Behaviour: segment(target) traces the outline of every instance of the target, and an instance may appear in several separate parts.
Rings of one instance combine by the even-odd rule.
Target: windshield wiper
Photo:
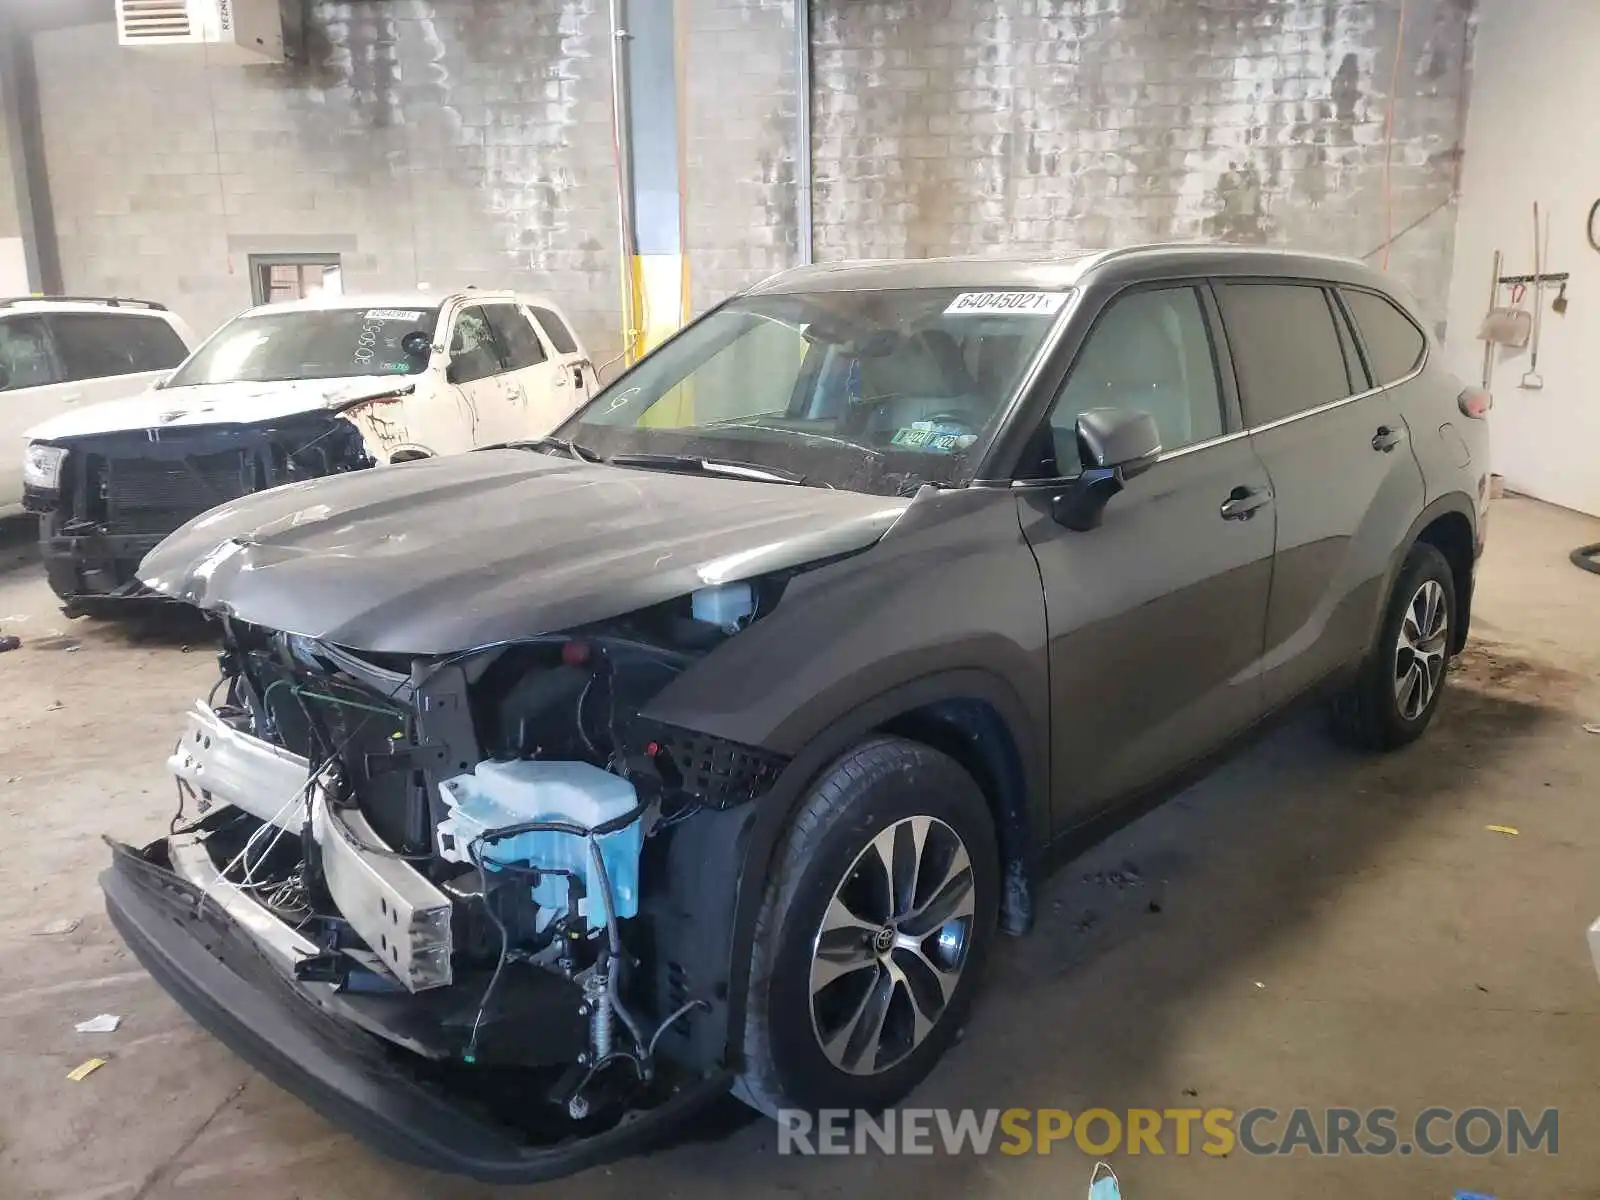
[[[610,465],[624,467],[659,468],[744,478],[759,481],[803,485],[807,477],[798,473],[753,463],[701,456],[657,453],[619,453],[604,460]]]
[[[514,440],[479,448],[484,449],[513,448],[547,452],[555,450],[564,451],[573,458],[592,463],[599,463],[603,461],[602,457],[598,452],[571,439],[554,437],[525,440]]]

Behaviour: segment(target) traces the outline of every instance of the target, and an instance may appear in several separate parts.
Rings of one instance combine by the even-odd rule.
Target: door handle
[[[1380,426],[1375,433],[1371,443],[1374,450],[1387,453],[1393,451],[1403,440],[1403,433],[1388,426]]]
[[[1272,494],[1269,488],[1251,489],[1241,486],[1234,489],[1220,507],[1220,516],[1226,520],[1249,520],[1257,510],[1272,502]]]

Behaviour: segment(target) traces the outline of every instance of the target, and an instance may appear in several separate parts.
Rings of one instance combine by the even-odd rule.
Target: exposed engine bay
[[[715,585],[594,627],[427,658],[362,653],[225,618],[220,678],[209,702],[196,704],[169,761],[180,795],[171,837],[139,853],[225,912],[287,980],[326,1011],[381,1039],[433,1084],[503,1109],[535,1140],[611,1126],[717,1067],[723,1054],[717,1018],[728,1002],[726,981],[702,948],[719,943],[694,895],[743,818],[738,812],[771,785],[783,763],[773,755],[647,720],[640,712],[657,692],[777,601],[782,582],[770,579]]]

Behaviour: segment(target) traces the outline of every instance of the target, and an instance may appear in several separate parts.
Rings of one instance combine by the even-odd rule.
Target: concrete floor
[[[912,1103],[984,1107],[1391,1106],[1407,1117],[1428,1106],[1560,1108],[1560,1156],[1404,1158],[1117,1158],[1126,1197],[1449,1197],[1458,1188],[1509,1198],[1600,1197],[1600,993],[1582,933],[1600,910],[1600,817],[1593,790],[1600,740],[1580,727],[1600,717],[1600,580],[1566,563],[1571,546],[1600,540],[1600,523],[1516,498],[1496,503],[1480,591],[1478,634],[1425,741],[1389,759],[1363,759],[1332,748],[1315,720],[1304,718],[1073,864],[1049,884],[1037,933],[1003,946],[968,1034]],[[143,840],[165,829],[174,795],[161,767],[180,713],[214,678],[202,630],[65,621],[56,613],[19,529],[0,549],[0,631],[21,634],[25,648],[0,657],[0,794],[6,826],[0,872],[0,1197],[190,1200],[227,1193],[243,1200],[468,1200],[493,1190],[407,1170],[377,1159],[251,1071],[187,1020],[120,947],[101,910],[95,876],[107,857],[99,832]],[[709,1121],[701,1140],[526,1194],[602,1198],[862,1195],[869,1190],[933,1196],[1083,1196],[1091,1163],[1069,1145],[1044,1158],[778,1158],[771,1124],[734,1119]],[[1119,890],[1084,877],[1131,860],[1144,882]],[[105,1011],[125,1018],[114,1036],[77,1035],[72,1023]],[[95,1054],[111,1061],[81,1084],[67,1081],[67,1070]],[[69,934],[42,932],[61,920],[82,922]]]

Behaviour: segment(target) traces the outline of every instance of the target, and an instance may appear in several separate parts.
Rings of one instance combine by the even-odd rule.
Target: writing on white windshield
[[[428,353],[412,338],[413,350],[407,350],[407,336],[421,332],[431,344],[438,317],[438,309],[360,309],[350,308],[255,314],[238,318],[214,335],[170,380],[169,387],[236,382],[269,382],[418,373],[427,367]]]

